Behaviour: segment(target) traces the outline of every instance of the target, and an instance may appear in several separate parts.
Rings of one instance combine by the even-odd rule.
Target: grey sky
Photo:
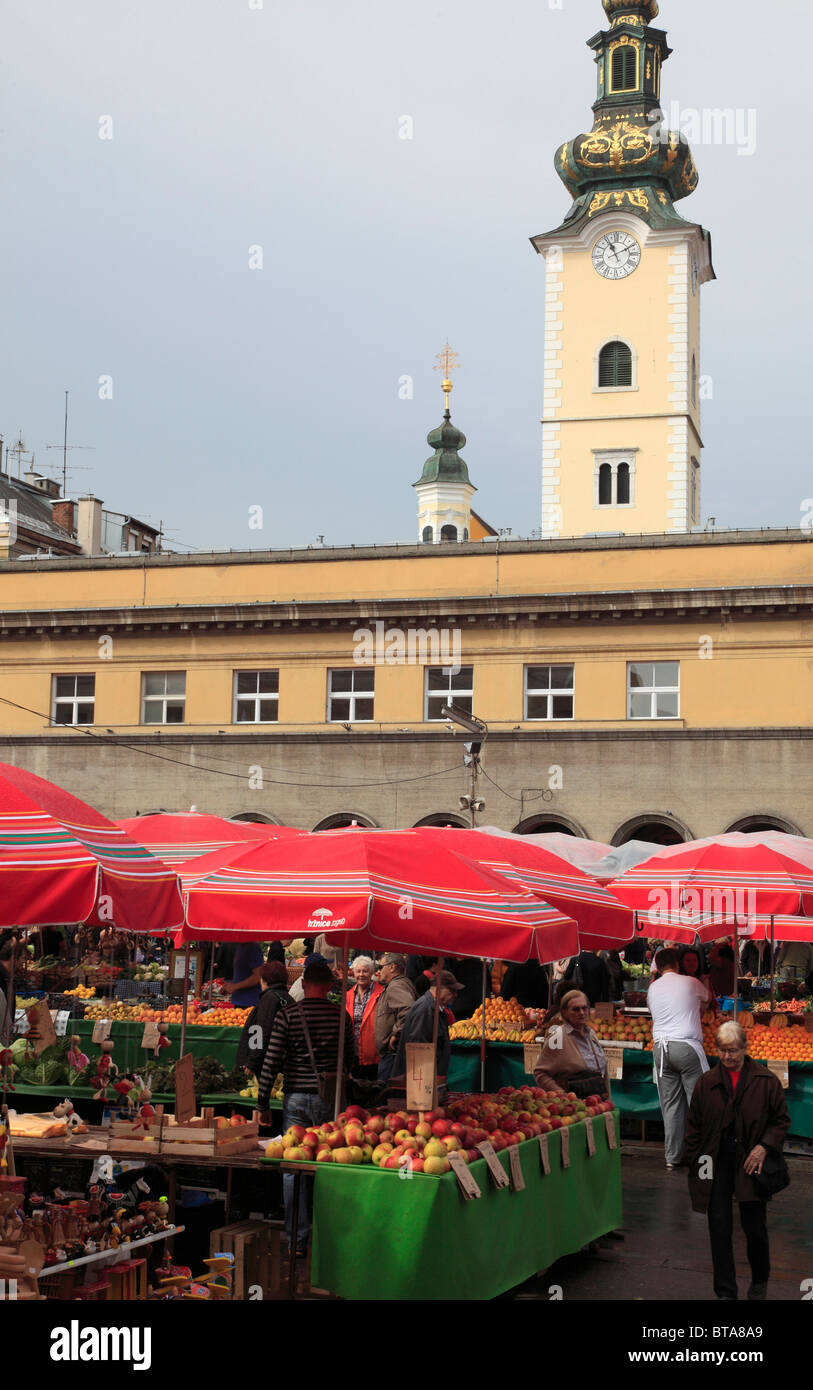
[[[3,185],[0,431],[11,444],[21,428],[40,465],[62,463],[43,446],[61,441],[63,390],[71,390],[71,438],[96,452],[75,452],[74,492],[91,488],[112,507],[163,520],[179,540],[200,548],[252,547],[416,539],[414,482],[443,409],[434,357],[448,335],[461,360],[452,404],[482,515],[522,536],[539,526],[544,274],[527,238],[558,225],[570,202],[551,165],[556,145],[590,126],[595,70],[584,40],[606,24],[599,0],[503,0],[266,0],[258,11],[242,0],[6,0],[0,75]],[[757,153],[694,142],[701,186],[678,210],[711,230],[718,281],[703,291],[704,371],[713,377],[714,397],[704,408],[704,512],[723,525],[799,525],[801,501],[813,495],[809,436],[810,312],[807,69],[813,18],[808,0],[787,0],[775,16],[787,42],[769,47],[765,5],[757,0],[662,0],[659,21],[676,51],[664,70],[664,108],[756,108]],[[248,530],[248,507],[264,505],[265,530]],[[99,401],[97,378],[113,375],[114,400]],[[400,375],[414,376],[414,400],[398,400]],[[263,247],[264,269],[248,270],[249,246]],[[414,120],[414,139],[397,138],[402,114]],[[113,140],[97,138],[103,115],[113,118]]]

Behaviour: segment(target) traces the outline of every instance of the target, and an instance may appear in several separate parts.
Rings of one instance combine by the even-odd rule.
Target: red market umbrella
[[[508,831],[492,826],[479,827],[479,832],[503,839],[514,840],[538,846],[556,855],[587,872],[591,872],[591,866],[611,852],[611,845],[562,832],[551,832],[526,835]]]
[[[192,811],[188,813],[163,812],[120,820],[115,823],[129,835],[150,848],[164,863],[177,866],[236,844],[242,845],[263,839],[281,839],[295,837],[307,833],[290,827],[255,822],[231,821],[216,815]]]
[[[751,834],[733,833],[662,848],[606,885],[628,906],[650,914],[657,912],[677,920],[685,910],[710,922],[763,914],[803,914],[813,916],[813,847],[810,842],[777,833]]]
[[[412,830],[390,832],[350,829],[304,836],[283,843],[265,842],[250,848],[196,883],[186,878],[187,922],[179,939],[263,939],[272,934],[285,938],[319,933],[340,934],[352,945],[378,950],[411,949],[418,952],[547,961],[577,953],[577,926],[569,915],[542,902],[524,887],[444,846],[434,844]]]
[[[126,930],[163,932],[176,930],[183,922],[183,907],[176,874],[143,846],[93,808],[57,786],[32,773],[10,765],[0,764],[0,926],[45,926],[76,922],[114,926]]]
[[[550,837],[538,835],[531,844],[522,836],[496,837],[477,829],[418,827],[416,833],[431,843],[445,846],[523,886],[551,905],[571,915],[578,923],[580,948],[591,950],[619,947],[633,939],[635,932],[632,912],[589,874],[550,850],[540,842]]]

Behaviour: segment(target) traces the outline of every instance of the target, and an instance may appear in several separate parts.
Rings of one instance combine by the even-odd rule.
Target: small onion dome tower
[[[453,385],[450,373],[458,367],[457,356],[448,343],[438,357],[438,365],[434,368],[444,373],[441,387],[445,396],[445,410],[442,424],[428,434],[427,442],[435,451],[425,462],[421,477],[414,485],[418,495],[418,538],[421,543],[464,542],[470,540],[471,524],[471,499],[476,489],[470,481],[467,466],[459,451],[466,445],[466,436],[451,423],[449,400]]]

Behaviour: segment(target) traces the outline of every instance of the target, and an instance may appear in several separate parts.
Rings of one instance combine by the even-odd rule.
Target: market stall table
[[[415,1173],[409,1181],[395,1171],[321,1163],[315,1176],[311,1277],[313,1285],[352,1300],[485,1300],[494,1298],[620,1225],[622,1217],[620,1141],[610,1150],[602,1116],[593,1120],[597,1152],[589,1157],[584,1124],[569,1127],[571,1167],[563,1169],[561,1161],[561,1130],[548,1133],[551,1174],[543,1173],[538,1138],[517,1145],[525,1184],[523,1191],[497,1190],[482,1159],[469,1167],[482,1193],[480,1199],[463,1200],[453,1172],[436,1177]],[[502,1150],[497,1157],[508,1172],[508,1153]],[[618,1115],[612,1114],[614,1129],[618,1137]]]

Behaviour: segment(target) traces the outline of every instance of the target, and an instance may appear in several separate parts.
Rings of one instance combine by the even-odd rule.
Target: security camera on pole
[[[460,796],[459,801],[461,810],[469,810],[472,829],[476,828],[476,813],[481,812],[485,809],[485,801],[477,795],[477,779],[479,775],[481,749],[489,731],[486,723],[449,702],[441,707],[441,715],[448,720],[446,728],[454,734],[457,726],[472,734],[479,735],[477,739],[464,745],[464,766],[470,769],[471,783],[470,794]]]

